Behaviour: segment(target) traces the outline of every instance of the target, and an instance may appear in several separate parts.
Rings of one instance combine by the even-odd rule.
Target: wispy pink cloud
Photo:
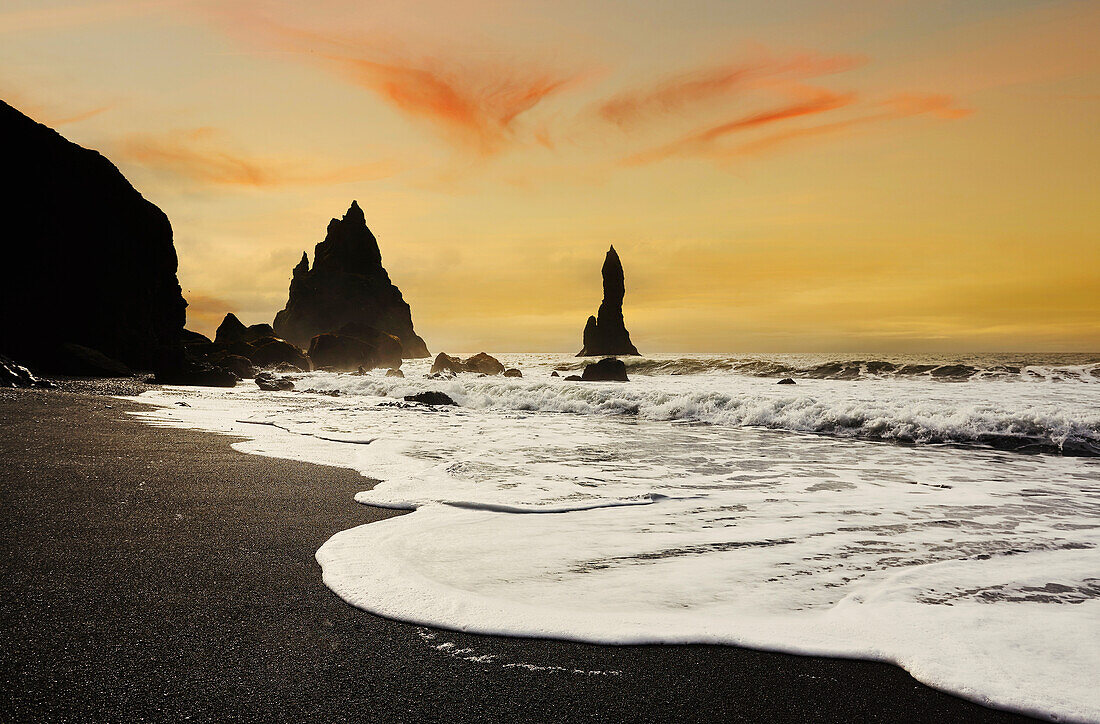
[[[425,60],[415,64],[401,61],[381,62],[354,57],[328,55],[328,59],[338,66],[343,74],[407,115],[428,120],[445,132],[449,138],[485,154],[496,152],[511,138],[516,119],[546,98],[568,86],[576,78],[559,74],[520,71],[513,66],[490,66],[465,71],[439,60]]]
[[[676,75],[649,87],[624,91],[614,95],[599,106],[597,112],[603,119],[624,129],[649,119],[680,111],[690,111],[693,106],[732,98],[752,85],[767,79],[801,80],[846,71],[863,65],[867,60],[861,55],[824,55],[804,53],[781,57],[759,52],[755,58],[739,63],[700,68]]]
[[[229,32],[248,38],[251,42],[298,54],[370,93],[405,116],[428,123],[453,145],[485,155],[496,153],[517,140],[517,120],[551,96],[568,88],[583,78],[580,72],[555,68],[524,58],[521,54],[495,53],[463,53],[426,40],[398,42],[381,34],[356,36],[334,31],[319,31],[275,22],[240,9],[215,11]]]
[[[949,120],[965,118],[973,113],[972,109],[962,108],[956,105],[957,101],[949,95],[936,94],[903,93],[891,97],[871,107],[870,112],[854,117],[828,123],[774,132],[722,152],[727,157],[751,155],[773,150],[778,147],[804,139],[838,133],[857,127],[880,122],[886,122],[919,115],[930,115],[936,118]]]
[[[800,93],[802,97],[779,106],[743,116],[728,122],[708,127],[688,134],[660,147],[631,156],[625,161],[625,165],[642,165],[675,156],[707,155],[719,140],[730,135],[797,118],[828,112],[852,104],[857,96],[853,93],[838,93],[818,88],[805,88]]]

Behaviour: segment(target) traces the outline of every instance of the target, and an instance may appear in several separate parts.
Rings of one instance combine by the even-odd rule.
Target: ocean
[[[663,355],[627,360],[630,383],[566,382],[586,361],[559,354],[500,354],[503,364],[523,370],[523,379],[469,375],[427,380],[430,359],[405,362],[406,379],[321,372],[295,374],[295,392],[264,393],[247,381],[235,389],[163,388],[135,398],[152,406],[138,415],[151,424],[203,429],[246,438],[233,445],[243,452],[349,467],[380,483],[356,495],[357,502],[415,512],[337,533],[316,552],[326,586],[366,611],[418,624],[489,634],[548,637],[612,644],[705,643],[897,663],[925,684],[989,705],[1058,720],[1100,720],[1100,355],[977,355],[968,357],[803,355]],[[459,406],[431,408],[402,402],[403,396],[428,390],[448,393]]]

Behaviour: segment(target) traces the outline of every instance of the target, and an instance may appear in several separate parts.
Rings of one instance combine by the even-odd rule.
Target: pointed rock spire
[[[353,324],[396,337],[402,342],[404,358],[427,357],[428,351],[424,342],[414,331],[409,307],[383,267],[377,240],[367,227],[362,209],[354,200],[343,217],[329,221],[326,238],[316,246],[311,270],[305,253],[301,262],[294,269],[287,306],[277,314],[273,324],[276,335],[303,347],[308,347],[313,337],[320,334],[337,332],[346,325]]]
[[[617,252],[612,245],[607,253],[602,267],[603,299],[598,311],[597,317],[589,317],[583,333],[583,347],[577,356],[632,355],[639,355],[638,350],[632,343],[625,325],[622,308],[625,291],[624,271]]]
[[[365,217],[363,212],[356,200],[353,200],[348,210],[342,220],[347,223],[351,223],[365,226]]]
[[[303,250],[302,258],[298,265],[295,266],[292,271],[292,276],[295,277],[308,273],[309,269],[309,265],[307,253]]]

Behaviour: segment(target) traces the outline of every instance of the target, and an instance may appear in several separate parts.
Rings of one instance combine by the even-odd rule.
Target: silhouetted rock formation
[[[344,333],[336,334],[328,333],[315,336],[312,340],[308,354],[315,367],[337,371],[366,370],[382,367],[387,368],[399,368],[402,361],[402,345],[396,337],[372,329],[351,327],[354,334]]]
[[[626,355],[640,355],[637,349],[632,343],[624,322],[622,306],[625,293],[624,272],[619,258],[612,245],[607,254],[602,268],[603,288],[603,299],[598,311],[598,317],[589,317],[583,333],[583,347],[577,356]]]
[[[40,369],[77,375],[89,356],[63,347],[76,344],[133,369],[155,369],[165,357],[179,361],[186,306],[176,275],[177,263],[170,224],[163,212],[140,195],[113,164],[97,152],[80,147],[0,101],[0,153],[6,189],[0,199],[0,215],[3,219],[4,260],[0,267],[0,347]]]
[[[231,371],[213,364],[184,355],[172,355],[170,359],[163,361],[157,369],[156,380],[160,384],[209,386],[218,387],[234,387],[239,377]]]
[[[209,338],[202,334],[185,329],[182,329],[180,336],[180,341],[186,346],[198,344],[209,344],[212,342]]]
[[[624,361],[614,358],[606,358],[597,362],[586,365],[580,379],[583,381],[620,381],[624,382],[629,381]]]
[[[312,367],[309,358],[301,349],[285,340],[273,337],[268,337],[251,344],[244,343],[246,348],[241,355],[247,357],[255,366],[263,368],[291,368],[301,371],[310,371]]]
[[[430,374],[443,373],[456,374],[462,372],[470,372],[489,375],[498,375],[505,372],[505,367],[498,360],[484,352],[479,353],[465,360],[454,357],[441,352],[437,356],[430,370]]]
[[[429,356],[425,343],[414,331],[409,307],[383,267],[377,240],[367,227],[361,207],[354,200],[344,218],[330,220],[325,240],[315,246],[314,267],[310,269],[306,253],[294,269],[287,306],[276,315],[273,327],[276,335],[303,347],[308,346],[315,335],[334,332],[349,322],[362,324],[398,338],[403,345],[403,358],[420,358]]]
[[[240,379],[245,379],[254,378],[257,372],[251,361],[247,358],[239,355],[229,354],[225,354],[213,360],[214,364],[223,369],[230,371]]]
[[[266,338],[277,337],[271,325],[263,323],[246,326],[232,313],[228,313],[216,331],[215,342],[221,344],[230,344],[237,342],[254,343],[259,340]]]

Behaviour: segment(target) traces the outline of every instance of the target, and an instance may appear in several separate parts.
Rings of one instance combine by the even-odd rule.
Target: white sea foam
[[[606,643],[703,642],[897,662],[924,683],[988,704],[1060,719],[1100,721],[1100,548],[1100,458],[1024,454],[979,446],[957,447],[924,442],[980,443],[992,432],[1047,441],[1047,450],[1097,439],[1100,386],[978,380],[954,384],[928,378],[802,380],[792,389],[743,374],[637,375],[628,385],[570,383],[546,376],[566,358],[514,358],[528,377],[516,381],[463,375],[453,380],[424,380],[420,366],[407,365],[408,379],[318,373],[298,376],[299,387],[341,391],[340,397],[254,390],[163,390],[140,398],[161,406],[141,415],[155,424],[202,428],[243,436],[242,451],[350,467],[383,482],[355,497],[366,504],[415,509],[411,514],[337,533],[317,552],[327,586],[360,608],[419,624],[506,635],[547,636]],[[457,408],[401,407],[393,398],[427,389],[444,390],[462,404]]]

